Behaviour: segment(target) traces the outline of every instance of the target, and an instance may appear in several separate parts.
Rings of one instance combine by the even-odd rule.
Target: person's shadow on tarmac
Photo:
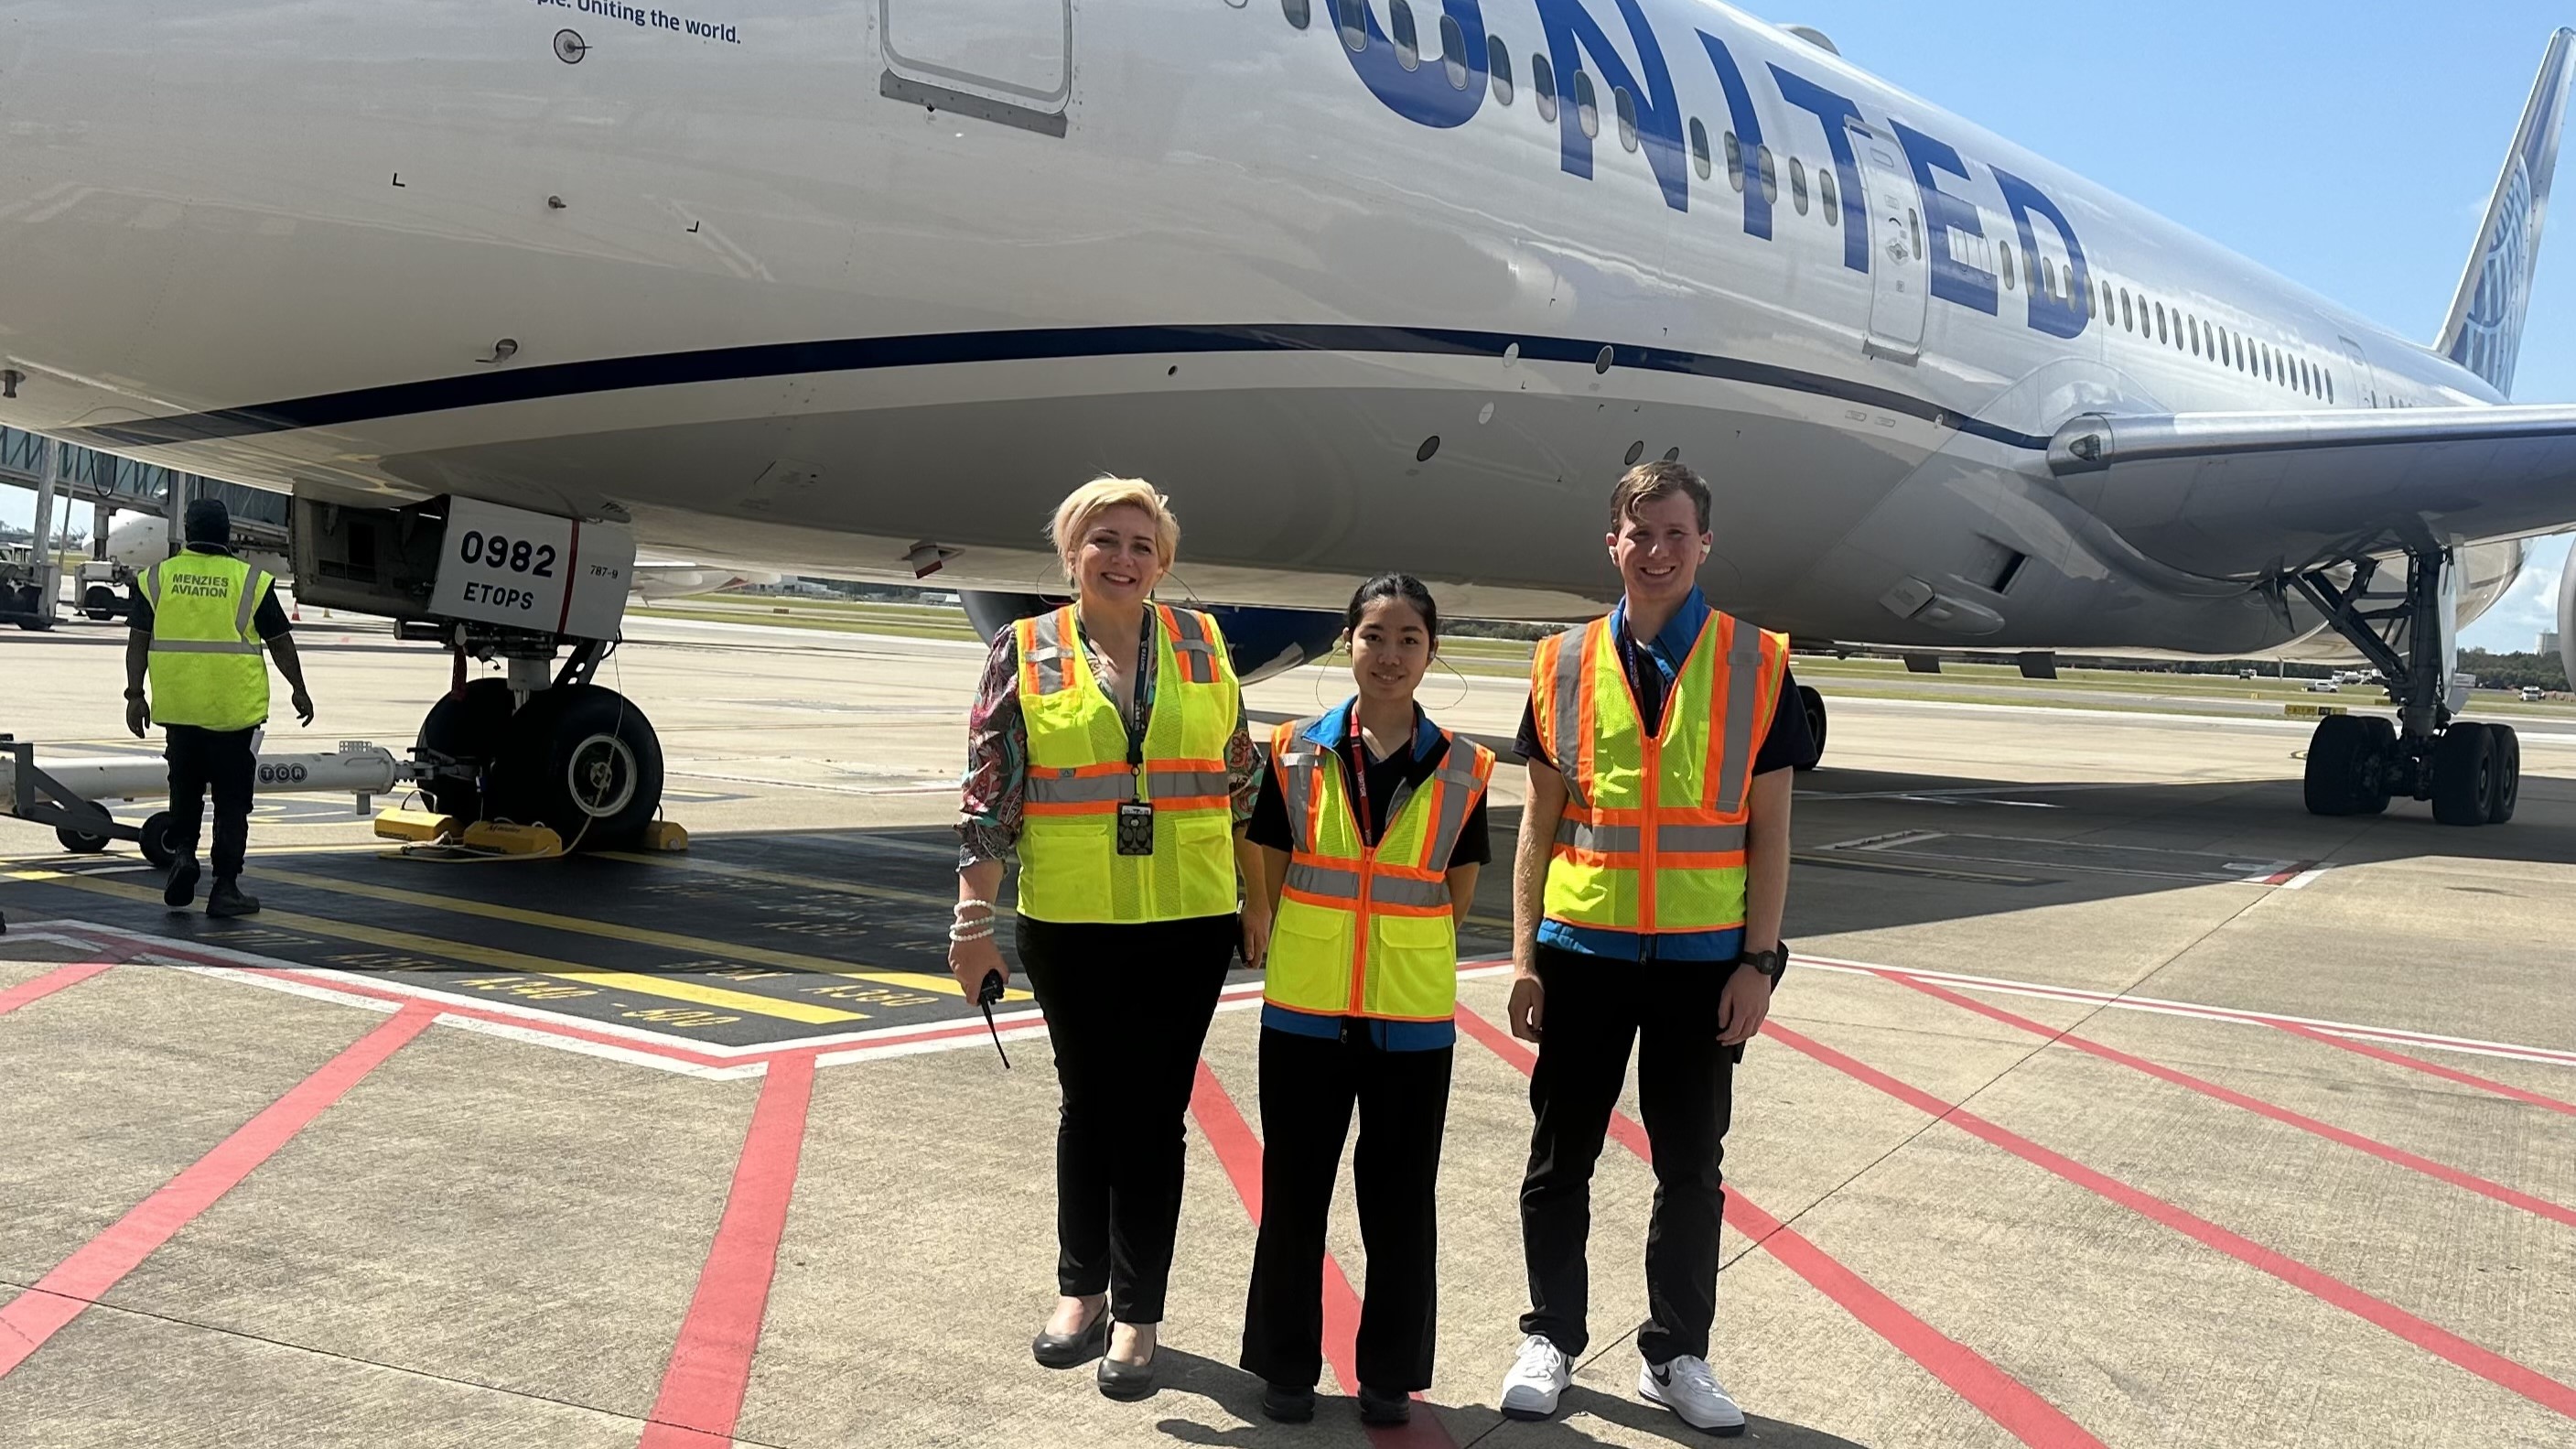
[[[1233,1366],[1166,1347],[1158,1351],[1160,1388],[1154,1403],[1195,1395],[1243,1423],[1223,1429],[1185,1417],[1164,1417],[1155,1424],[1159,1432],[1181,1443],[1219,1449],[1279,1449],[1283,1446],[1365,1442],[1354,1404],[1343,1396],[1320,1390],[1312,1424],[1277,1425],[1261,1417],[1261,1380]],[[1415,1424],[1432,1432],[1408,1439],[1415,1444],[1434,1444],[1445,1438],[1462,1449],[1492,1439],[1493,1448],[1608,1443],[1587,1429],[1584,1416],[1630,1431],[1621,1440],[1641,1435],[1683,1445],[1706,1446],[1712,1437],[1654,1406],[1577,1384],[1566,1389],[1557,1418],[1540,1424],[1507,1421],[1487,1407],[1464,1406],[1443,1412],[1439,1427],[1429,1423],[1434,1406],[1417,1403]],[[1868,1449],[1852,1440],[1786,1422],[1749,1415],[1745,1434],[1731,1442],[1788,1449]]]

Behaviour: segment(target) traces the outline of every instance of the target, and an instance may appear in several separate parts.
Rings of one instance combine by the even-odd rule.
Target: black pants
[[[1311,1389],[1320,1378],[1322,1272],[1327,1218],[1343,1146],[1356,1104],[1362,1128],[1354,1157],[1355,1188],[1367,1263],[1365,1296],[1356,1345],[1356,1368],[1363,1385],[1407,1393],[1431,1386],[1435,1342],[1437,1241],[1436,1187],[1454,1049],[1390,1052],[1371,1046],[1365,1034],[1323,1039],[1264,1029],[1260,1041],[1260,1109],[1263,1133],[1263,1210],[1246,1313],[1241,1366],[1273,1383]]]
[[[216,731],[188,725],[165,725],[170,797],[167,839],[174,853],[184,858],[197,853],[205,796],[211,786],[214,814],[211,868],[215,881],[231,880],[243,871],[256,762],[252,744],[256,730]]]
[[[1109,1292],[1111,1311],[1122,1321],[1153,1324],[1162,1320],[1183,1185],[1184,1123],[1200,1051],[1240,933],[1237,917],[1231,915],[1140,925],[1063,924],[1017,918],[1018,954],[1047,1021],[1062,1097],[1056,1155],[1059,1292],[1080,1297]]]
[[[1521,1320],[1522,1331],[1541,1334],[1570,1355],[1582,1355],[1588,1343],[1586,1254],[1591,1178],[1623,1082],[1632,1040],[1638,1044],[1638,1092],[1657,1185],[1644,1252],[1650,1316],[1639,1332],[1638,1347],[1649,1362],[1661,1364],[1679,1355],[1706,1356],[1713,1319],[1722,1209],[1721,1142],[1729,1124],[1734,1050],[1717,1044],[1719,996],[1733,968],[1722,963],[1633,963],[1596,959],[1541,946],[1535,962],[1544,988],[1543,1031],[1530,1092],[1536,1122],[1520,1202],[1532,1308]]]

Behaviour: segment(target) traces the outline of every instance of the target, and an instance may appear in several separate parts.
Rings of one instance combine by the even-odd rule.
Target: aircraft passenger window
[[[1355,53],[1364,52],[1368,42],[1368,28],[1365,8],[1366,0],[1337,0],[1338,23],[1341,37],[1347,49]]]
[[[2041,258],[2035,253],[2026,249],[2023,258],[2023,269],[2024,279],[2029,289],[2035,292],[2041,290],[2042,282],[2040,268]]]
[[[2313,395],[2314,390],[2311,371],[2307,362],[2302,358],[2298,364],[2298,370],[2301,392]]]
[[[1498,104],[1510,106],[1514,98],[1514,85],[1510,51],[1498,36],[1490,36],[1488,42],[1487,68],[1493,95]]]
[[[1914,208],[1908,208],[1907,217],[1909,234],[1913,256],[1922,257],[1927,255],[1922,236],[1918,214]],[[1766,167],[1766,184],[1769,179]]]
[[[1469,85],[1470,73],[1464,53],[1466,44],[1462,28],[1454,17],[1444,14],[1439,25],[1442,47],[1441,56],[1444,70],[1453,89],[1464,91]]]
[[[1778,192],[1777,175],[1773,155],[1767,145],[1757,147],[1756,158],[1756,169],[1762,194],[1766,203],[1776,202]]]
[[[1836,183],[1832,174],[1820,169],[1817,174],[1818,198],[1825,222],[1830,227],[1837,226],[1839,221],[1839,203]]]
[[[2103,281],[2100,285],[2100,298],[2098,314],[2106,320],[2112,315],[2112,290],[2109,283]]]
[[[1613,86],[1614,107],[1621,143],[1624,149],[1633,152],[1638,148],[1638,126],[1634,99],[1624,86]]]
[[[2262,346],[2261,351],[2263,370],[2263,375],[2267,381],[2276,381],[2273,353],[2269,346]]]
[[[1597,90],[1588,72],[1578,69],[1574,78],[1574,98],[1576,103],[1578,124],[1586,138],[1598,137],[1598,121]]]
[[[2170,340],[2167,334],[2166,315],[2160,302],[2153,303],[2154,317],[2156,325],[2156,335],[2159,342],[2166,342]]]
[[[2040,284],[2045,294],[2053,297],[2057,294],[2058,286],[2055,268],[2052,259],[2042,258],[2040,262]]]
[[[1701,120],[1693,117],[1689,126],[1690,145],[1697,174],[1704,181],[1712,176],[1712,158],[1707,133]]]
[[[2323,377],[2325,388],[2325,399],[2331,406],[2335,401],[2335,397],[2332,374],[2330,369],[2324,372]]]
[[[2186,317],[2186,324],[2190,350],[2196,356],[2201,355],[2201,341],[2196,318]]]
[[[1731,188],[1740,194],[1746,186],[1745,166],[1740,142],[1732,130],[1723,134],[1723,146]]]
[[[1554,124],[1558,117],[1558,102],[1556,96],[1552,66],[1545,55],[1533,53],[1531,75],[1537,107],[1543,121]]]
[[[1417,70],[1420,62],[1418,35],[1412,11],[1408,0],[1391,0],[1390,6],[1389,25],[1399,65],[1408,71]]]
[[[1998,270],[2004,287],[2007,291],[2016,289],[2015,272],[2012,252],[2009,243],[1998,241],[2000,264]]]
[[[1302,31],[1308,27],[1311,16],[1310,0],[1282,0],[1283,13],[1289,24],[1294,28]]]
[[[2124,288],[2118,292],[2121,318],[2124,330],[2136,331],[2136,321],[2131,309],[2131,294]]]
[[[1810,194],[1808,189],[1806,171],[1801,160],[1793,157],[1789,164],[1792,197],[1795,210],[1801,215],[1807,214],[1810,207]]]

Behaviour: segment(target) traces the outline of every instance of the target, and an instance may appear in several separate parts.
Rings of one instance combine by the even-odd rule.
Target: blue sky
[[[2159,0],[2121,5],[2082,0],[2042,7],[2015,0],[1768,0],[1754,13],[1825,29],[1850,60],[2096,180],[2404,334],[2429,340],[2441,322],[2551,29],[2576,21],[2576,0],[2477,0],[2463,7],[2375,0]],[[2576,401],[2576,201],[2563,200],[2544,247],[2517,379],[2517,401]],[[2566,541],[2543,543],[2521,583],[2467,635],[2482,647],[2527,649],[2550,619]],[[0,488],[0,517],[25,524],[31,496]],[[2576,191],[2576,153],[2565,168]]]

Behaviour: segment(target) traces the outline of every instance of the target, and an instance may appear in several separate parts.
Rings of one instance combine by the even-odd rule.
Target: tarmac
[[[1501,1032],[1506,901],[1497,869],[1475,911],[1443,1169],[1439,1370],[1408,1431],[1363,1431],[1347,1398],[1329,1397],[1309,1427],[1270,1425],[1236,1357],[1258,1200],[1257,980],[1239,975],[1211,1032],[1188,1136],[1189,1182],[1157,1396],[1125,1406],[1031,1362],[1025,1344],[1052,1302],[1052,1079],[1033,1002],[1006,1000],[995,1022],[1012,1068],[942,969],[962,719],[982,657],[971,645],[650,620],[601,672],[655,720],[689,852],[462,865],[392,857],[345,799],[262,797],[247,882],[268,909],[239,923],[168,913],[134,854],[63,855],[48,831],[0,819],[0,1203],[0,1445],[566,1446],[1668,1444],[1704,1437],[1632,1395],[1650,1177],[1631,1101],[1595,1176],[1592,1342],[1557,1422],[1509,1423],[1493,1407],[1525,1303],[1515,1195],[1527,1144],[1526,1051]],[[1826,767],[1800,778],[1789,933],[1799,957],[1738,1077],[1715,1370],[1755,1418],[1746,1442],[1790,1446],[2567,1446],[2576,1427],[2576,738],[2527,729],[2520,817],[2501,828],[2448,830],[2403,801],[2382,818],[2317,820],[2298,805],[2307,722],[1836,699]],[[448,678],[443,657],[362,622],[307,616],[299,630],[321,720],[271,735],[272,750],[367,738],[401,749]],[[76,624],[0,641],[1,726],[59,756],[151,749],[118,733],[121,634]],[[1363,1254],[1345,1175],[1325,1287],[1329,1395],[1347,1394]],[[1423,693],[1440,720],[1502,745],[1521,709],[1511,681],[1439,677]],[[1256,720],[1306,713],[1342,691],[1311,669],[1248,690]],[[1508,769],[1495,799],[1499,860],[1521,795]]]

